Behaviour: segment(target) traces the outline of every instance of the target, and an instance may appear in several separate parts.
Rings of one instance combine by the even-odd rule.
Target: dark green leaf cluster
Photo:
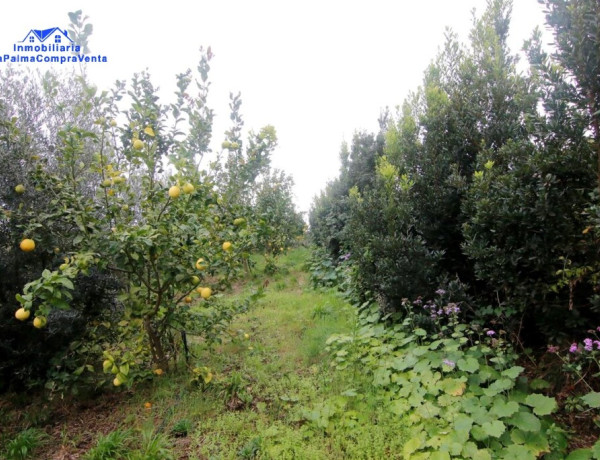
[[[352,253],[359,292],[371,291],[384,311],[401,311],[402,299],[426,296],[448,280],[460,280],[483,305],[474,312],[503,322],[532,344],[574,332],[597,314],[591,301],[600,266],[596,227],[598,170],[600,156],[598,52],[600,6],[593,0],[568,1],[545,0],[549,24],[555,30],[557,52],[551,57],[542,49],[540,31],[535,31],[524,47],[530,65],[526,72],[518,70],[518,58],[507,47],[512,1],[490,0],[481,16],[474,18],[468,44],[461,44],[454,33],[448,31],[444,45],[425,73],[423,83],[392,116],[383,117],[379,136],[355,135],[351,149],[343,147],[341,175],[315,200],[310,216],[310,230],[317,245],[328,249],[334,262],[345,252]]]

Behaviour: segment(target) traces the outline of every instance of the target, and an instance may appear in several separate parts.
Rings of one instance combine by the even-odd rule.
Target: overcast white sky
[[[108,89],[116,79],[130,79],[134,72],[148,68],[155,84],[163,90],[163,103],[169,102],[175,87],[175,75],[197,64],[200,46],[211,46],[215,57],[212,62],[210,103],[217,116],[212,148],[218,149],[228,126],[228,97],[230,91],[242,93],[245,127],[256,131],[266,124],[275,125],[280,143],[273,156],[273,165],[294,176],[296,200],[299,210],[308,211],[312,198],[339,172],[338,154],[342,140],[350,141],[355,130],[376,131],[380,109],[400,105],[406,95],[420,84],[424,70],[443,43],[444,29],[447,25],[466,38],[470,27],[472,8],[480,12],[485,8],[485,0],[441,0],[295,1],[273,0],[186,1],[176,0],[153,2],[104,0],[100,2],[55,0],[49,1],[4,2],[0,26],[0,55],[11,51],[13,43],[22,40],[30,29],[68,28],[68,12],[82,9],[95,27],[89,44],[93,54],[107,55],[108,63],[87,64],[89,77],[102,89]],[[517,51],[536,25],[543,25],[543,12],[537,0],[514,0],[511,48]],[[43,70],[50,64],[38,64]]]

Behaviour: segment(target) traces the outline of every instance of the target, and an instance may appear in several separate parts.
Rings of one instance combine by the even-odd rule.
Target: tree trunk
[[[162,344],[160,338],[152,324],[151,319],[146,317],[144,320],[144,326],[148,335],[150,343],[150,348],[151,350],[153,363],[155,363],[158,367],[164,371],[168,371],[168,361]]]

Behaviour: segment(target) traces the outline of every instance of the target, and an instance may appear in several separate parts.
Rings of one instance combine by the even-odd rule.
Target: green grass
[[[251,276],[224,295],[224,300],[240,304],[257,288],[266,285],[264,296],[228,326],[220,344],[210,345],[201,340],[190,340],[192,356],[189,369],[182,360],[177,370],[154,379],[150,385],[139,385],[131,395],[114,408],[114,414],[107,426],[111,433],[93,433],[93,441],[83,459],[117,458],[142,459],[163,458],[216,459],[362,459],[394,458],[404,439],[396,421],[386,416],[375,393],[371,395],[366,384],[354,395],[353,391],[361,386],[361,375],[350,377],[336,371],[330,366],[331,358],[325,350],[325,341],[332,333],[349,333],[355,326],[355,312],[333,291],[316,291],[311,288],[304,267],[310,250],[299,247],[280,257],[277,271],[267,277],[262,271],[263,261],[258,256]],[[73,447],[82,436],[81,432],[65,432],[60,445]],[[205,384],[203,377],[210,371],[212,380]],[[192,368],[199,369],[194,383]]]

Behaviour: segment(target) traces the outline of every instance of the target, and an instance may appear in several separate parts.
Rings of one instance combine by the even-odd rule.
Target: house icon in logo
[[[21,43],[36,44],[47,42],[48,44],[67,45],[72,45],[74,41],[69,38],[66,30],[62,30],[57,27],[41,30],[34,29],[30,30]]]

